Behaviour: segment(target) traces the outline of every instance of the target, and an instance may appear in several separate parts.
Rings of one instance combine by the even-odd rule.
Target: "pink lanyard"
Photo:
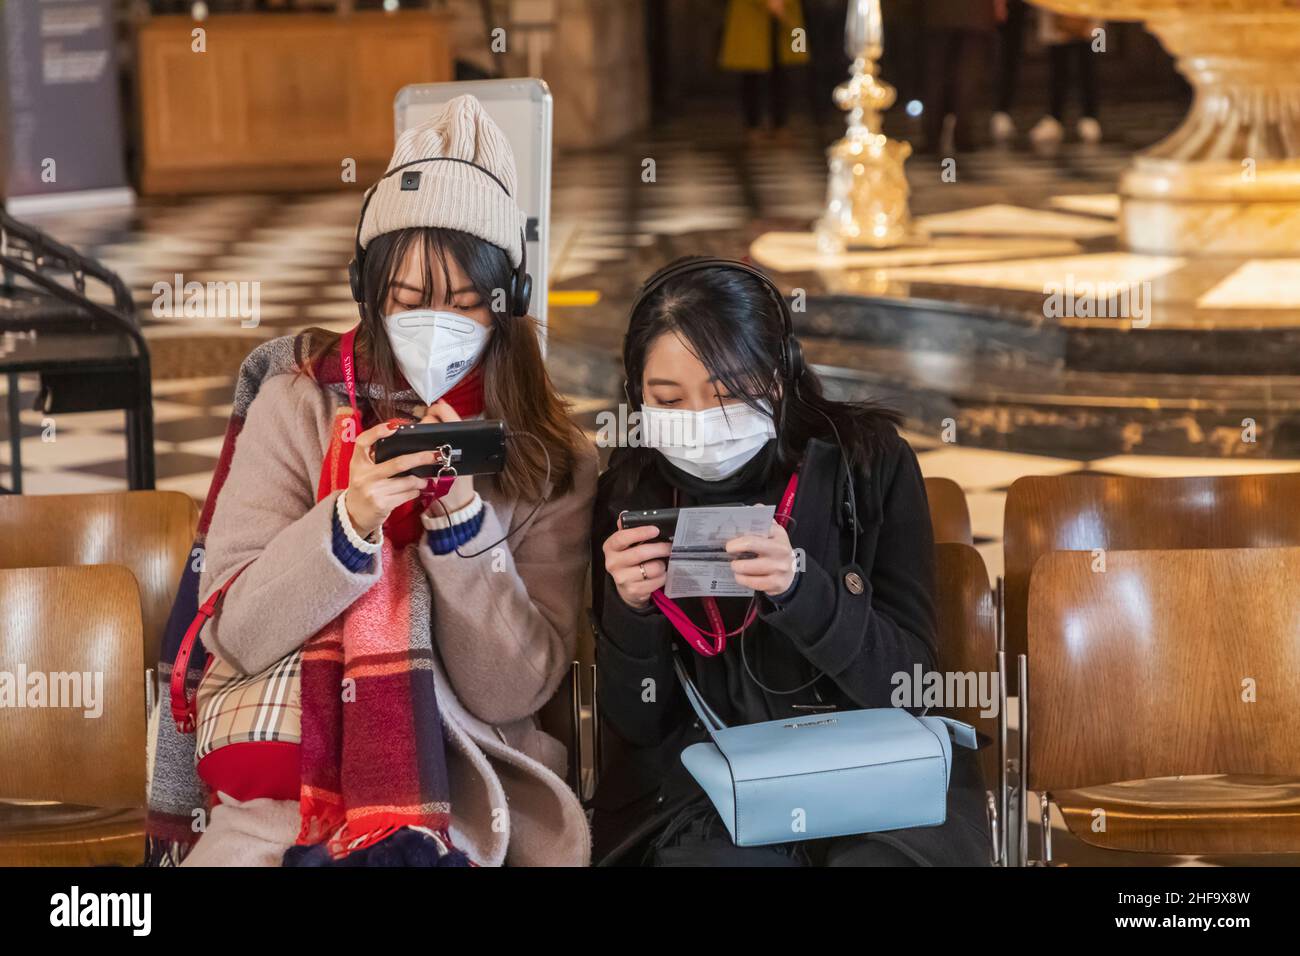
[[[698,654],[707,657],[716,656],[725,650],[727,638],[740,634],[752,624],[757,614],[757,601],[752,601],[741,627],[728,633],[714,597],[702,597],[701,601],[709,621],[708,635],[693,623],[676,602],[669,598],[659,589],[652,594],[652,599],[679,633]],[[790,478],[774,519],[784,527],[790,517],[798,481],[797,470]]]

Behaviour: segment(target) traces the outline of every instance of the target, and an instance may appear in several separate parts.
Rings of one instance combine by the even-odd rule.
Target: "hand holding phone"
[[[452,459],[451,466],[456,468],[456,480],[451,482],[451,487],[443,497],[434,502],[430,512],[435,515],[442,514],[444,509],[448,513],[461,509],[474,499],[474,488],[473,469],[467,461],[462,469]],[[419,424],[429,425],[460,421],[460,417],[447,402],[438,401],[426,408]],[[506,427],[498,420],[497,423],[483,423],[497,425],[494,431],[500,431],[500,464],[506,462]],[[490,453],[485,456],[484,466],[494,456]]]
[[[661,536],[658,528],[650,523],[628,528],[622,521],[626,514],[620,520],[621,527],[608,537],[603,544],[605,570],[610,576],[621,599],[630,607],[644,608],[649,605],[653,592],[663,587],[666,579],[667,559],[671,549],[671,542]]]
[[[499,473],[505,466],[505,425],[499,420],[463,421],[448,403],[441,401],[428,407],[420,421],[401,425],[390,435],[375,443],[375,462],[381,462],[415,452],[447,452],[450,456],[450,462],[438,456],[435,463],[420,466],[407,473],[423,479],[434,479],[445,466],[453,467],[457,476],[449,492],[435,504],[431,513],[440,515],[444,508],[449,512],[465,506],[472,500],[474,492],[472,476]]]
[[[349,480],[345,502],[348,517],[354,529],[364,538],[369,538],[398,506],[417,497],[424,487],[426,479],[412,475],[411,471],[419,467],[432,467],[438,456],[437,451],[425,450],[389,456],[382,462],[371,456],[375,447],[394,433],[395,425],[385,422],[364,431],[357,437],[349,465]]]

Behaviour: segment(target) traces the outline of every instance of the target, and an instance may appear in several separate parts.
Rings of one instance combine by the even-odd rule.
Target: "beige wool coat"
[[[534,716],[560,685],[575,652],[577,622],[582,607],[597,464],[594,447],[584,443],[575,470],[573,490],[542,505],[528,527],[482,556],[434,555],[422,538],[418,552],[432,590],[436,688],[447,740],[454,842],[481,865],[582,866],[589,864],[590,842],[585,813],[565,779],[566,747],[540,729]],[[305,376],[281,373],[265,380],[249,409],[207,537],[206,569],[199,580],[201,600],[253,558],[229,592],[203,635],[209,650],[245,673],[256,673],[296,649],[362,595],[379,578],[378,555],[370,573],[351,573],[334,556],[331,544],[336,493],[317,503],[314,492],[339,398]],[[224,796],[185,863],[189,865],[276,865],[296,837],[299,824],[297,803],[267,799],[239,802]],[[474,480],[485,505],[482,529],[463,551],[476,553],[524,520],[534,503],[507,500],[487,477]]]

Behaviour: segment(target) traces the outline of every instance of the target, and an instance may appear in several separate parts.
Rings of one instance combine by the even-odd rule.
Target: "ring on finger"
[[[641,562],[639,565],[643,581],[648,579],[648,573],[645,566],[645,562]]]

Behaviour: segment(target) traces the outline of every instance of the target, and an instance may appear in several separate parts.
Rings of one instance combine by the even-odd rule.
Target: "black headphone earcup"
[[[522,317],[528,314],[531,302],[532,292],[532,280],[530,274],[524,273],[521,278],[517,272],[512,281],[512,311],[515,316]]]
[[[787,375],[790,381],[797,382],[803,375],[805,368],[805,361],[801,344],[792,334],[787,341]]]
[[[357,261],[354,257],[349,263],[348,268],[348,274],[352,297],[359,306],[364,303],[364,290],[361,269]]]

